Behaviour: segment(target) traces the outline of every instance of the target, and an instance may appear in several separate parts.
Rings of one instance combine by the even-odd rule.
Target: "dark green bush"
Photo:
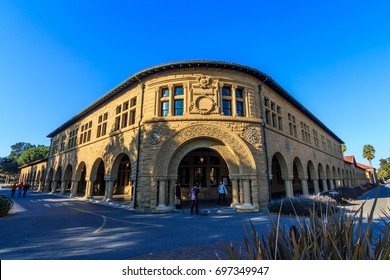
[[[11,209],[14,203],[14,202],[6,197],[0,197],[0,217],[2,217],[8,214],[10,209]]]

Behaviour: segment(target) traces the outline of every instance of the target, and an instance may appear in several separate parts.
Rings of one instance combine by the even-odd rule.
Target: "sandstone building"
[[[51,139],[51,149],[41,181],[45,191],[67,193],[72,196],[101,199],[107,201],[118,200],[129,204],[136,208],[159,212],[170,211],[173,207],[175,182],[180,181],[182,185],[182,199],[187,199],[190,188],[197,181],[201,186],[200,200],[216,199],[218,181],[223,180],[228,187],[232,205],[243,211],[257,211],[271,199],[298,194],[314,193],[340,186],[358,185],[366,181],[364,170],[349,162],[344,161],[340,146],[344,142],[270,77],[255,69],[240,64],[211,61],[185,61],[160,65],[138,72],[48,135]],[[21,175],[21,180],[29,180],[31,166],[26,166]]]

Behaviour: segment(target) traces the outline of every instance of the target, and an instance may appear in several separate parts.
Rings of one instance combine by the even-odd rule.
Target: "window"
[[[302,122],[301,123],[301,128],[302,136],[302,140],[307,143],[311,144],[311,140],[309,127],[306,123]]]
[[[175,116],[179,116],[183,115],[183,99],[179,99],[174,101],[174,114]]]
[[[222,88],[222,95],[225,96],[231,96],[231,87],[225,86]]]
[[[164,88],[163,90],[162,88],[162,92],[161,97],[169,97],[169,89],[168,88]]]
[[[130,102],[132,104],[129,106],[133,107],[136,106],[137,102],[137,97],[133,97]]]
[[[282,122],[281,107],[275,104],[274,102],[269,100],[268,98],[264,97],[265,113],[265,118],[266,124],[271,126],[280,130],[283,130]],[[291,126],[290,131],[292,128]]]
[[[292,114],[288,113],[289,127],[289,131],[290,135],[297,137],[297,129],[296,127],[295,116],[291,115]]]
[[[107,123],[108,113],[104,113],[104,114],[99,116],[98,119],[97,136],[98,139],[100,137],[106,135]]]
[[[313,129],[313,134],[315,147],[319,148],[319,142],[318,135],[317,131]]]
[[[68,142],[68,146],[67,148],[69,149],[75,147],[77,144],[77,136],[78,128],[76,128],[72,130],[71,129]]]
[[[174,90],[174,94],[175,96],[179,95],[183,95],[184,93],[183,87],[181,86],[176,86]]]
[[[161,103],[161,116],[168,116],[169,110],[169,101],[165,101]]]
[[[91,133],[92,125],[92,121],[89,122],[81,126],[81,132],[80,137],[79,144],[82,144],[90,141],[91,139]]]
[[[52,142],[52,146],[51,153],[52,155],[57,153],[58,149],[58,147],[59,139],[57,139]]]
[[[236,91],[236,98],[243,98],[243,89],[239,88],[237,88]]]
[[[244,105],[244,103],[239,101],[237,101],[236,104],[237,115],[240,116],[245,116]]]
[[[131,110],[130,113],[130,125],[131,125],[135,124],[136,114],[136,110],[134,109],[135,110]]]
[[[229,116],[231,116],[232,115],[231,100],[223,100],[223,111],[224,115]]]
[[[64,151],[65,149],[65,145],[66,135],[62,135],[61,140],[60,152]]]

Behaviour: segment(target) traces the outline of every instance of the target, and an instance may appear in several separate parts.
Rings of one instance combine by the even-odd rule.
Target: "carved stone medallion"
[[[161,127],[157,126],[155,126],[149,131],[147,136],[147,140],[150,144],[155,145],[161,142],[161,141],[163,137],[163,131]]]
[[[214,100],[211,97],[204,94],[203,94],[199,96],[198,96],[195,101],[191,103],[190,108],[190,113],[196,113],[204,115],[209,114],[211,113],[216,106],[216,104]]]
[[[262,143],[261,142],[261,137],[260,128],[258,127],[249,127],[245,130],[244,135],[245,139],[251,144],[256,147],[258,148],[261,147]]]

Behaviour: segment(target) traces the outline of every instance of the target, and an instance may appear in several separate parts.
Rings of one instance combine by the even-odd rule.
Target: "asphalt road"
[[[17,207],[15,213],[0,219],[0,259],[4,260],[19,259],[27,260],[36,259],[57,260],[66,259],[113,260],[130,259],[148,259],[149,254],[155,258],[170,259],[180,258],[185,259],[217,259],[217,252],[224,253],[222,242],[243,241],[244,229],[250,218],[258,230],[262,231],[266,229],[269,219],[268,215],[256,213],[238,213],[199,215],[190,215],[186,213],[152,214],[129,210],[119,209],[85,202],[75,199],[65,198],[43,193],[29,192],[26,197],[15,197],[14,201],[24,209]],[[10,195],[10,189],[2,189],[0,194]]]
[[[84,260],[169,259],[210,259],[227,258],[223,243],[233,242],[238,243],[243,241],[245,229],[251,220],[259,234],[265,233],[269,226],[270,216],[266,214],[254,213],[226,213],[202,215],[190,215],[186,213],[152,214],[131,210],[120,209],[86,202],[75,199],[61,197],[44,193],[29,192],[26,197],[15,197],[14,201],[21,207],[15,207],[12,214],[0,219],[0,260],[20,260],[70,260],[75,259]],[[378,203],[375,214],[376,218],[383,216],[382,209],[389,214],[390,185],[378,187]],[[372,203],[377,192],[375,188],[364,195],[361,199],[356,201],[349,207],[357,209],[361,203],[365,202],[365,214]],[[10,195],[10,188],[2,188],[0,194]],[[290,219],[284,216],[284,222],[289,223]]]

